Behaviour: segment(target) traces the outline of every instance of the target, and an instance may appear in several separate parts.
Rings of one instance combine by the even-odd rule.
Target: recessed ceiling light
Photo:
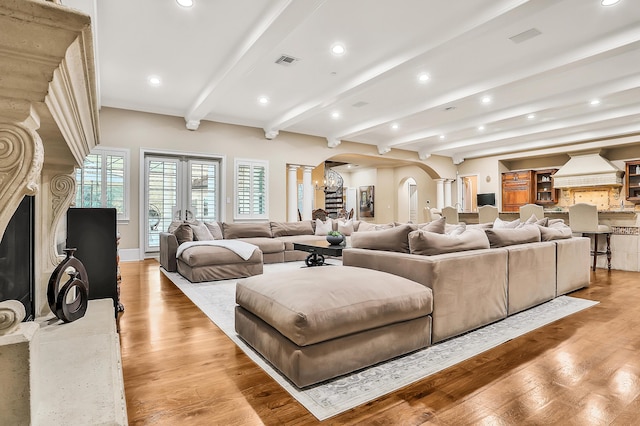
[[[331,52],[335,55],[339,56],[344,54],[346,51],[346,49],[344,45],[340,43],[335,43],[331,48]]]
[[[331,116],[333,119],[337,119],[341,117],[340,112],[335,111],[335,112],[332,113]]]
[[[194,2],[193,0],[176,0],[176,1],[179,5],[183,7],[188,8],[193,6]]]
[[[438,137],[442,140],[445,139],[445,135],[441,135]]]
[[[529,114],[528,116],[527,114],[527,119],[531,120],[535,118],[536,117],[535,114]]]
[[[148,77],[148,82],[151,86],[156,87],[160,86],[161,85],[161,81],[160,77],[154,75]]]
[[[400,126],[396,123],[393,123],[391,126],[391,127],[393,130],[397,130],[399,127]]]
[[[483,125],[481,125],[477,127],[478,131],[483,131],[485,130],[485,126]]]
[[[609,6],[617,4],[620,1],[618,0],[602,0],[601,3],[601,5],[605,6]]]
[[[595,106],[600,104],[602,102],[598,99],[594,99],[590,101],[590,105]]]
[[[483,104],[487,104],[491,102],[491,100],[492,100],[490,96],[484,96],[481,100],[481,101]]]
[[[260,96],[259,98],[258,96],[258,101],[261,105],[265,105],[269,103],[269,98],[265,96]]]
[[[430,76],[429,75],[425,73],[422,73],[418,75],[418,81],[422,83],[423,83],[427,82],[430,78]]]

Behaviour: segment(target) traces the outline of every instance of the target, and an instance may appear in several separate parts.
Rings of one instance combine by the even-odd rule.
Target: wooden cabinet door
[[[534,189],[532,183],[533,171],[519,171],[515,172],[502,173],[502,212],[518,212],[520,206],[533,202]]]

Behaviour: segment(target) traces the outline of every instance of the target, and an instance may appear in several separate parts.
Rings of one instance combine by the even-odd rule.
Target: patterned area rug
[[[234,325],[235,289],[236,280],[228,280],[193,284],[176,273],[168,273],[161,268],[162,272],[174,283],[242,350],[317,418],[323,420],[394,391],[481,353],[542,326],[597,304],[598,302],[566,296],[562,296],[538,306],[477,330],[401,357],[301,390],[291,383],[256,352],[236,335]],[[264,265],[264,273],[300,268],[304,261]]]

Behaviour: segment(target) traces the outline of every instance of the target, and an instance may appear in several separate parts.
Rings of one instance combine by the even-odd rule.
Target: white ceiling
[[[195,130],[202,119],[262,128],[271,136],[283,131],[326,137],[330,146],[345,140],[375,145],[382,154],[391,147],[414,151],[423,159],[432,154],[452,157],[456,163],[466,159],[640,133],[640,0],[622,0],[615,6],[602,7],[599,0],[197,0],[190,10],[179,6],[175,0],[62,0],[97,15],[97,52],[101,105],[184,117],[187,126]],[[509,38],[534,28],[541,34],[518,44]],[[348,52],[336,58],[329,48],[338,41],[344,44]],[[300,60],[289,66],[274,63],[284,53]],[[154,74],[162,79],[160,87],[151,87],[146,80]],[[425,71],[431,78],[425,83],[418,82],[417,76]],[[268,96],[269,105],[259,105],[258,96]],[[489,105],[481,102],[483,95],[493,98]],[[602,100],[596,107],[589,104],[594,98]],[[340,112],[340,119],[331,118],[334,111]]]

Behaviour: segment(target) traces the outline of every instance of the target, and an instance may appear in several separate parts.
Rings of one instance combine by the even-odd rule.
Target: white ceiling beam
[[[334,132],[342,139],[349,139],[368,131],[373,128],[382,125],[447,104],[458,102],[462,99],[472,96],[476,96],[503,86],[538,76],[544,73],[582,61],[610,51],[624,47],[640,41],[640,25],[633,25],[606,38],[600,39],[589,45],[565,53],[549,59],[532,67],[524,67],[518,72],[504,73],[499,77],[468,85],[446,95],[437,98],[433,98],[421,104],[417,104],[406,108],[397,110],[394,114],[380,117],[376,117],[351,127]],[[406,143],[410,141],[397,141],[394,143]]]
[[[529,131],[525,133],[520,129],[511,129],[506,131],[443,144],[435,142],[426,146],[431,146],[431,153],[439,153],[445,151],[452,151],[490,143],[497,143],[501,141],[508,141],[514,138],[522,139],[528,137],[540,140],[544,139],[543,134],[556,131],[564,131],[571,128],[582,128],[613,120],[632,117],[640,114],[640,103],[628,106],[608,109],[605,111],[595,111],[589,114],[584,114],[576,117],[560,119],[537,124],[538,125],[528,127]],[[636,126],[636,131],[640,131],[640,122]]]
[[[604,93],[609,95],[640,87],[640,75],[632,75],[589,87],[583,87],[567,92],[561,92],[529,104],[513,106],[480,116],[475,116],[471,118],[450,123],[446,126],[410,134],[391,140],[388,144],[393,147],[399,147],[437,137],[442,134],[448,135],[456,129],[467,128],[474,128],[480,123],[494,123],[523,116],[531,112],[539,114],[544,111],[567,106],[584,104],[587,100],[597,97],[602,97]],[[534,120],[529,126],[538,125]],[[437,141],[438,146],[442,146],[441,141]],[[519,126],[520,131],[525,127]],[[487,133],[487,137],[492,134]]]
[[[529,2],[529,0],[511,0],[495,2],[492,8],[488,8],[485,13],[476,17],[460,27],[453,27],[449,33],[444,34],[438,39],[424,40],[412,43],[411,47],[384,61],[377,63],[373,66],[366,66],[364,70],[348,80],[342,86],[337,86],[331,91],[323,93],[295,107],[268,123],[267,128],[276,128],[285,129],[315,114],[320,110],[329,106],[339,99],[364,88],[368,84],[414,59],[451,41],[465,36],[475,29]]]
[[[622,136],[640,133],[640,124],[627,124],[630,118],[640,123],[640,107],[635,109],[637,113],[611,119],[612,124],[608,126],[603,125],[603,122],[570,123],[564,122],[566,124],[574,124],[527,135],[529,141],[524,140],[522,135],[514,135],[486,143],[483,147],[475,150],[465,150],[465,145],[457,148],[441,149],[433,149],[436,154],[450,156],[455,159],[460,158],[466,159],[498,155],[508,153],[525,151],[565,145],[574,144],[579,141],[585,141],[616,136]],[[617,118],[624,118],[623,124],[615,123]],[[517,136],[518,144],[512,143]],[[575,131],[571,131],[572,127]]]
[[[291,0],[273,0],[270,8],[263,18],[247,36],[234,50],[234,54],[225,62],[225,66],[219,69],[210,77],[206,86],[202,89],[194,102],[185,114],[185,120],[192,127],[210,113],[216,103],[222,101],[223,97],[218,95],[217,89],[225,82],[238,78],[243,75],[256,64],[266,51],[271,51],[288,34],[300,25],[322,5],[326,0],[295,1]],[[277,127],[267,126],[270,132],[277,131]]]

